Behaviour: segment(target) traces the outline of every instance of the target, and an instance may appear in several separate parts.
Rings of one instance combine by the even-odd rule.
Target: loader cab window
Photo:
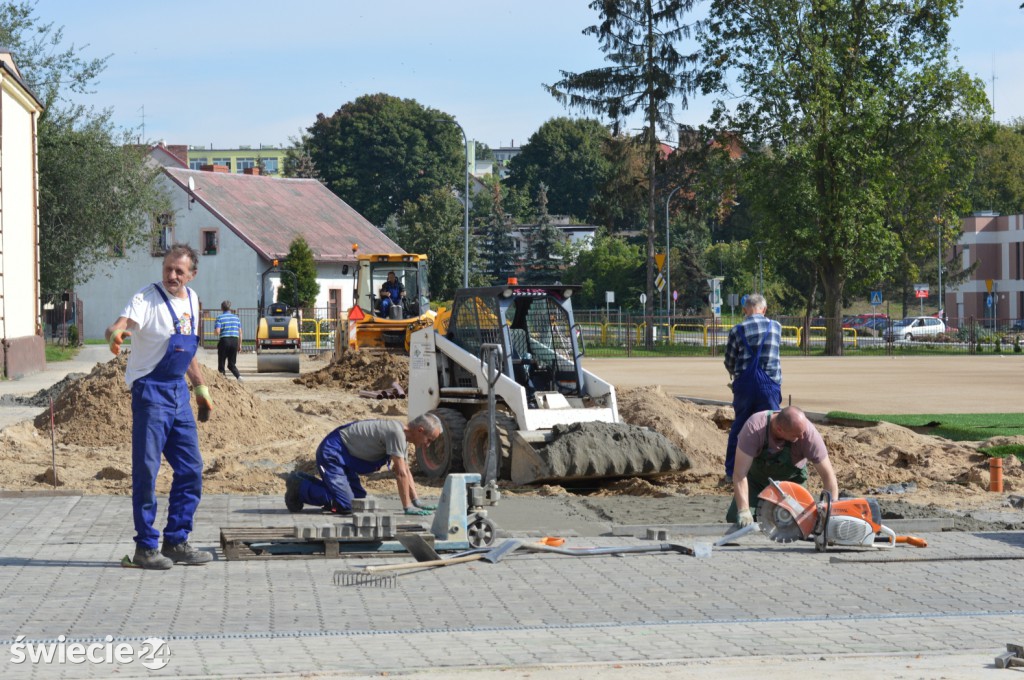
[[[385,315],[389,318],[413,318],[429,310],[429,301],[425,263],[419,263],[385,262],[373,263],[370,272],[370,290],[374,291],[376,302],[373,306],[374,313],[380,316]],[[386,287],[391,299],[387,305],[382,305],[381,293]]]
[[[449,338],[462,348],[476,355],[480,355],[481,346],[486,343],[503,344],[503,332],[504,318],[495,299],[474,296],[455,300],[449,326]]]

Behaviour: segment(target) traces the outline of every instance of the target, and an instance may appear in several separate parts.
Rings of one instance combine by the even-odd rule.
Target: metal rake
[[[336,570],[333,576],[334,585],[345,586],[365,586],[387,588],[394,588],[397,584],[397,574],[378,574],[364,571]]]

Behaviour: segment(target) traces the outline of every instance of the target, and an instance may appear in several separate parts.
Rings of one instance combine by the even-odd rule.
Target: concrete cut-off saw
[[[772,541],[787,543],[799,540],[813,540],[817,551],[824,551],[830,546],[860,546],[886,549],[895,547],[897,543],[906,543],[919,547],[926,547],[924,539],[910,536],[897,536],[893,530],[881,524],[881,512],[876,499],[856,498],[832,499],[828,491],[823,491],[817,503],[806,488],[794,482],[768,480],[769,484],[759,495],[757,518],[761,531]]]

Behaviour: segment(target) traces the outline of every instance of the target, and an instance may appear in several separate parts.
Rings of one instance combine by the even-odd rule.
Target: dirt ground
[[[396,382],[407,389],[408,361],[404,357],[350,353],[339,364],[303,360],[304,373],[299,377],[247,375],[241,383],[203,367],[216,404],[210,422],[199,425],[201,451],[205,459],[204,488],[205,493],[283,494],[286,473],[310,461],[318,442],[336,425],[364,417],[406,418],[406,401],[360,396],[360,391],[390,390]],[[51,395],[55,403],[52,441],[49,412],[0,430],[0,477],[6,490],[47,490],[52,483],[51,455],[56,449],[58,485],[90,494],[130,494],[130,396],[124,383],[124,358],[97,365],[89,374],[70,378],[31,398],[41,407]],[[885,424],[862,428],[820,425],[843,490],[856,495],[875,495],[893,516],[916,517],[971,510],[1004,510],[1008,495],[1024,492],[1024,469],[1013,457],[1004,462],[1004,494],[990,493],[986,456],[977,449],[988,444],[1024,443],[1024,437],[996,438],[987,442],[953,442]],[[588,497],[580,501],[604,508],[606,515],[625,517],[632,498],[646,497],[654,501],[644,510],[649,521],[720,522],[723,498],[731,492],[722,475],[727,430],[733,416],[730,407],[700,405],[677,399],[659,385],[621,387],[618,392],[620,414],[625,423],[650,429],[680,449],[690,461],[689,469],[650,479],[624,479],[568,491],[556,485],[504,489],[509,493],[526,495],[572,493]],[[373,475],[366,485],[372,494],[393,495],[394,485],[389,472]],[[436,494],[440,484],[416,477],[424,496]],[[165,464],[158,481],[158,492],[167,493],[171,475]],[[811,490],[817,494],[816,479],[812,474]],[[629,448],[620,440],[608,446]]]

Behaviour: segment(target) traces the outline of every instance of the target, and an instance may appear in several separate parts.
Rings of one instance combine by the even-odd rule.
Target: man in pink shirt
[[[751,506],[771,479],[777,481],[792,481],[805,485],[808,478],[806,466],[810,461],[821,479],[823,487],[834,499],[838,499],[838,485],[825,445],[818,431],[799,408],[791,406],[778,411],[761,411],[750,416],[739,435],[733,477],[734,497],[727,514],[727,521],[733,523],[733,529],[741,529],[754,521]]]

